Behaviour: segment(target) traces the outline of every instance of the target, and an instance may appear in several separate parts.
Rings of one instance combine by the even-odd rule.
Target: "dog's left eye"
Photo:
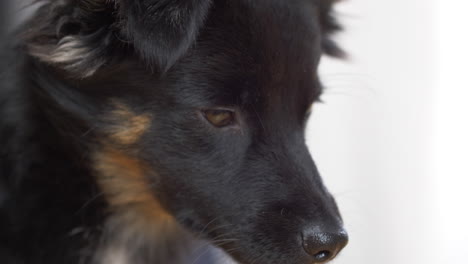
[[[224,110],[212,109],[210,110],[204,110],[203,113],[204,117],[214,126],[219,128],[228,126],[234,124],[235,120],[235,115],[234,111],[228,110]]]

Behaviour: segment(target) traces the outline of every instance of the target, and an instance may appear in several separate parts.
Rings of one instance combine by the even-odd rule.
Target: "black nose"
[[[311,256],[314,263],[324,263],[331,260],[345,247],[348,242],[348,236],[345,230],[341,229],[332,232],[320,230],[320,228],[313,228],[302,233],[302,241],[304,249],[307,253],[307,254]]]

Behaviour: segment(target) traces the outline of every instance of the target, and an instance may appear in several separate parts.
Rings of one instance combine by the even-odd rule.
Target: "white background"
[[[333,263],[340,264],[403,264],[468,263],[468,258],[465,252],[468,248],[468,128],[468,56],[468,2],[457,0],[353,0],[339,3],[337,11],[347,30],[338,36],[338,40],[351,56],[347,63],[326,58],[321,65],[322,78],[327,89],[323,97],[325,103],[315,105],[307,136],[311,151],[331,192],[336,196],[350,234],[350,244]]]

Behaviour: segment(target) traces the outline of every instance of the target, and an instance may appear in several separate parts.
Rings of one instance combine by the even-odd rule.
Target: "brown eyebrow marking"
[[[126,145],[130,145],[136,143],[141,137],[149,128],[151,124],[151,115],[147,113],[142,114],[138,114],[133,111],[127,106],[120,102],[114,101],[113,104],[116,108],[110,112],[106,119],[106,120],[112,124],[107,128],[107,132],[111,140],[119,144]]]

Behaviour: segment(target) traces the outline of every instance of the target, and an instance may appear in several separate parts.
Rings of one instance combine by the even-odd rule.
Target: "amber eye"
[[[203,113],[205,118],[214,126],[219,128],[221,127],[225,127],[231,125],[235,122],[235,115],[233,111],[227,110],[204,110]]]

